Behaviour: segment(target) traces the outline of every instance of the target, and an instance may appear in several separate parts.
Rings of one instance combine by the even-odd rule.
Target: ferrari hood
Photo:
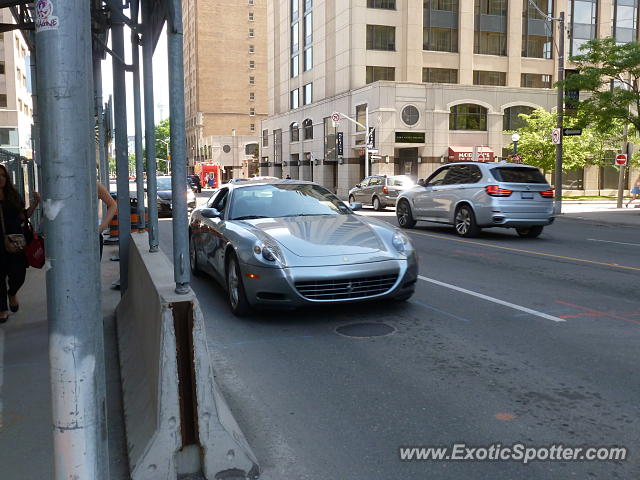
[[[372,254],[386,249],[371,226],[363,219],[355,215],[341,215],[306,216],[260,219],[248,221],[252,226],[268,235],[289,251],[300,257],[321,257],[343,255]]]

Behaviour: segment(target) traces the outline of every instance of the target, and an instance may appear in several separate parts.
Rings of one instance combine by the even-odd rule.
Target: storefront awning
[[[450,146],[448,150],[449,152],[449,161],[455,162],[456,161],[472,161],[474,148],[473,146]],[[481,162],[494,162],[494,152],[489,148],[485,146],[477,146],[477,160]]]

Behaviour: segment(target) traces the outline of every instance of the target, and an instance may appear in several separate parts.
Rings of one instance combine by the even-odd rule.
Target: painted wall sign
[[[35,24],[36,32],[51,30],[57,30],[59,27],[59,21],[58,17],[53,15],[53,3],[49,0],[36,0],[36,17]]]

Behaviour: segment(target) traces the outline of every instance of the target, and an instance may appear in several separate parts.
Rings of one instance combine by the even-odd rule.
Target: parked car
[[[476,236],[481,228],[494,227],[515,228],[518,234],[523,237],[533,238],[540,235],[544,227],[554,222],[553,205],[554,193],[544,176],[537,168],[530,166],[503,162],[493,163],[459,162],[439,167],[426,181],[420,180],[415,188],[401,193],[398,198],[396,212],[399,225],[404,228],[411,228],[419,221],[428,221],[454,225],[457,234],[464,237]]]
[[[380,175],[367,177],[349,191],[349,203],[358,202],[372,205],[375,210],[379,211],[389,206],[395,206],[397,198],[400,192],[413,187],[415,183],[410,177],[403,175],[392,176]]]
[[[215,278],[227,292],[232,313],[243,316],[252,307],[271,307],[288,308],[331,303],[344,303],[387,298],[406,300],[413,294],[418,274],[417,254],[407,236],[387,222],[353,214],[362,204],[347,205],[323,187],[312,182],[285,180],[225,184],[213,194],[205,206],[193,211],[190,219],[189,232],[190,265],[194,274],[205,272]]]
[[[172,191],[171,176],[157,176],[157,205],[159,214],[166,214],[170,215],[172,212]],[[196,198],[192,189],[187,184],[187,206],[190,210],[196,208]]]

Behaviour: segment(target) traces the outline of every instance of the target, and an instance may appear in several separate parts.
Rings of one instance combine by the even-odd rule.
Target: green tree
[[[538,109],[529,114],[519,114],[525,122],[525,126],[518,130],[520,137],[518,144],[518,153],[522,156],[524,163],[536,166],[545,171],[551,171],[555,168],[556,148],[551,139],[551,132],[556,126],[556,114],[542,109]],[[615,150],[620,141],[619,132],[621,131],[620,122],[610,122],[608,128],[603,130],[593,128],[583,127],[582,136],[563,136],[563,170],[570,170],[583,167],[588,164],[600,164],[604,162],[608,151]],[[576,128],[583,125],[582,118],[577,116],[572,117],[566,116],[564,123],[566,128]]]
[[[634,126],[636,131],[640,131],[640,42],[634,42],[617,45],[613,37],[588,41],[581,49],[581,53],[570,58],[577,68],[577,73],[568,75],[566,79],[558,84],[568,90],[578,90],[589,95],[582,95],[582,100],[571,100],[585,119],[600,128],[607,129],[612,119],[617,119]]]
[[[164,172],[168,171],[167,165],[167,161],[162,159],[168,159],[168,144],[170,140],[170,121],[168,117],[157,124],[156,123],[154,131],[155,135],[155,146],[157,162],[157,170]]]

